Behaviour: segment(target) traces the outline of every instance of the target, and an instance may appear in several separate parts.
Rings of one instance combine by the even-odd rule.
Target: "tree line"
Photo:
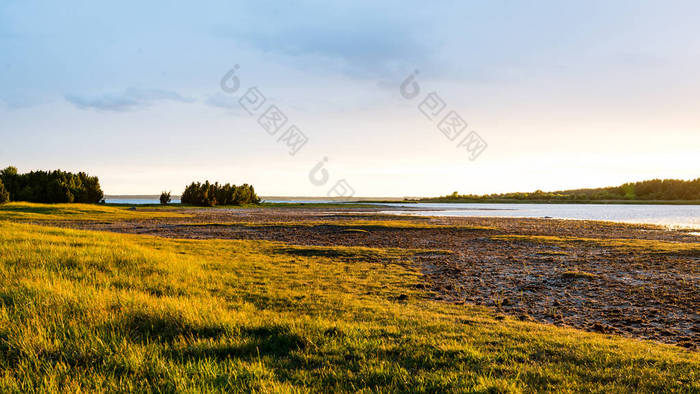
[[[43,203],[100,203],[104,197],[97,177],[92,177],[83,172],[76,174],[59,170],[49,171],[33,171],[20,175],[15,167],[10,166],[0,172],[0,202],[15,201],[23,201]]]
[[[181,199],[181,203],[202,206],[229,205],[259,204],[261,200],[257,195],[252,185],[245,184],[238,186],[227,183],[221,186],[218,182],[210,183],[207,179],[204,183],[194,182],[187,186],[182,194]]]
[[[544,192],[540,190],[533,192],[526,192],[480,195],[468,194],[462,195],[457,192],[441,197],[420,199],[420,201],[444,201],[467,200],[471,201],[508,200],[531,200],[544,201],[548,200],[579,201],[624,200],[644,200],[653,201],[657,200],[678,201],[684,201],[700,200],[700,178],[692,180],[658,179],[629,183],[613,187],[568,190],[551,192]]]

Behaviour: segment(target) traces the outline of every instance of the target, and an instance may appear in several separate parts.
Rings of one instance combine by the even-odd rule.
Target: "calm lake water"
[[[531,204],[465,203],[418,203],[414,204],[390,203],[385,205],[397,208],[411,208],[400,211],[388,211],[384,213],[435,216],[474,216],[539,218],[546,217],[562,219],[597,220],[620,222],[657,224],[671,227],[686,228],[700,228],[700,205],[648,205],[614,204]]]
[[[382,213],[429,216],[474,216],[539,218],[548,217],[562,219],[599,220],[619,222],[655,224],[678,228],[695,228],[700,229],[700,205],[655,205],[609,204],[518,204],[476,203],[383,203],[371,205],[393,207],[392,211],[386,211]],[[159,204],[158,199],[149,199],[107,198],[106,203],[137,204]],[[273,202],[300,203],[338,203],[333,201],[314,200],[272,201]],[[174,199],[172,203],[179,203],[180,199]]]

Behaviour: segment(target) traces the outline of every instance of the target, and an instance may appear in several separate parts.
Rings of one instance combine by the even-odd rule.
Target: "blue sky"
[[[458,192],[477,193],[601,186],[655,177],[696,178],[700,167],[700,3],[689,1],[656,1],[518,2],[514,1],[360,2],[157,2],[41,2],[5,0],[0,7],[0,166],[15,165],[21,170],[46,169],[85,170],[100,177],[104,191],[113,194],[155,194],[166,188],[178,193],[192,180],[205,178],[234,183],[250,182],[264,195],[325,195],[336,180],[345,179],[360,196],[420,196]],[[294,156],[238,105],[239,98],[254,85],[306,135],[309,142]],[[419,111],[418,104],[433,91],[454,111],[489,144],[474,161]],[[411,101],[401,97],[399,86],[415,69],[422,94]],[[229,94],[221,90],[220,79],[236,64],[241,89]],[[320,187],[309,181],[309,171],[324,157],[330,181]]]

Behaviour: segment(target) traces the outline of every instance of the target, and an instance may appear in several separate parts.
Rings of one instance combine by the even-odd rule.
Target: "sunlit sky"
[[[84,170],[99,177],[106,194],[155,194],[167,189],[178,195],[191,180],[252,183],[260,195],[325,196],[336,182],[344,178],[358,196],[425,196],[452,193],[486,193],[604,186],[652,178],[700,178],[700,1],[449,1],[427,2],[394,1],[210,2],[49,2],[6,0],[0,2],[0,167],[14,165],[21,171],[44,169]],[[258,116],[273,104],[289,119],[273,137],[258,124]],[[459,114],[469,126],[452,142],[436,126],[451,110]],[[308,141],[293,157],[279,137],[292,124],[308,136]],[[457,143],[472,130],[479,134],[488,146],[475,160]],[[443,111],[431,122],[417,107],[433,91],[446,103]],[[260,111],[250,116],[238,102],[254,86],[267,98]],[[401,95],[400,84],[416,70],[420,93],[410,100]],[[229,94],[220,87],[221,78],[236,65],[240,88]],[[310,170],[325,158],[326,183],[309,181]]]

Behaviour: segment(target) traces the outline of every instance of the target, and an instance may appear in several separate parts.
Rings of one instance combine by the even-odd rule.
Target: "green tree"
[[[244,184],[239,186],[228,184],[221,185],[217,182],[212,184],[208,180],[203,183],[194,182],[187,186],[183,192],[181,199],[182,203],[203,206],[226,205],[233,204],[237,205],[250,204],[258,204],[261,200],[257,195],[252,185]]]
[[[97,177],[91,177],[82,172],[77,174],[57,170],[49,172],[45,171],[34,171],[20,175],[15,167],[8,167],[0,172],[0,179],[9,193],[11,201],[25,201],[47,203],[68,203],[72,202],[85,203],[99,203],[104,197]]]
[[[160,196],[160,204],[165,205],[166,205],[171,202],[171,192],[169,192],[163,191]]]

